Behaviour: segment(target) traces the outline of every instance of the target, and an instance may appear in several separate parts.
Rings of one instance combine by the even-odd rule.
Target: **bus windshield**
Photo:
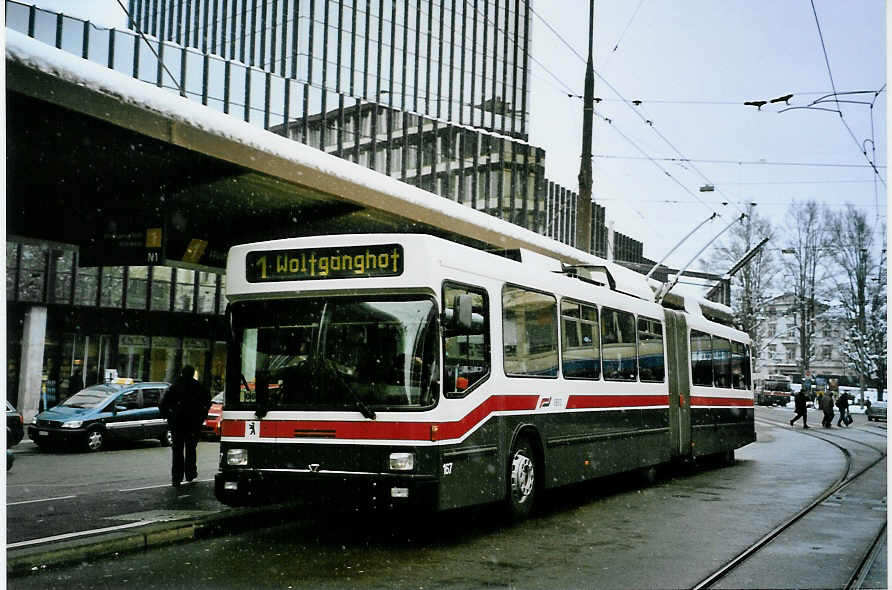
[[[432,298],[420,296],[351,298],[343,297],[245,302],[234,303],[232,310],[237,371],[229,371],[226,406],[233,409],[296,410],[333,410],[356,409],[371,418],[375,415],[369,408],[398,410],[431,407],[439,394],[439,323],[436,303]]]

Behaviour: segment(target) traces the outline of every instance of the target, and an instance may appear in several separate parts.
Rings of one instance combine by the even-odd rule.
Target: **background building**
[[[775,297],[765,306],[765,319],[759,326],[759,341],[763,344],[757,360],[756,372],[763,377],[770,374],[780,374],[790,376],[796,383],[801,382],[804,372],[797,328],[797,321],[794,295],[787,293]],[[813,357],[809,363],[812,374],[816,376],[838,378],[841,385],[857,385],[857,376],[847,371],[841,352],[840,343],[846,332],[845,327],[825,313],[829,308],[828,304],[817,302],[819,312],[816,314]]]

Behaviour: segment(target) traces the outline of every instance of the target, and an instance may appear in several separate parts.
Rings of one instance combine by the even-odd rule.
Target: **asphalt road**
[[[113,449],[96,453],[68,452],[42,452],[27,438],[13,448],[15,461],[12,469],[6,473],[7,545],[78,532],[111,527],[152,517],[152,511],[180,511],[179,516],[219,511],[226,507],[214,500],[212,481],[218,465],[219,443],[202,440],[198,447],[198,480],[175,491],[170,485],[170,449],[159,445],[156,440],[119,445]]]
[[[729,467],[670,474],[650,486],[633,476],[606,479],[548,494],[542,511],[529,521],[509,525],[489,507],[430,516],[409,522],[347,514],[335,510],[295,511],[279,526],[108,558],[11,579],[10,588],[118,588],[131,582],[147,588],[688,588],[818,496],[827,484],[839,476],[844,465],[843,453],[799,431],[758,423],[759,441],[737,452],[738,461]],[[840,588],[864,551],[863,543],[885,520],[885,462],[874,481],[820,506],[823,513],[750,563],[721,587],[783,588]],[[159,458],[153,472],[134,470],[140,481],[164,484],[166,449],[141,448],[119,451],[128,465],[154,452]],[[882,442],[883,438],[856,430],[885,428],[856,419],[856,428],[844,434]],[[869,580],[865,587],[885,587],[885,560]],[[759,408],[758,415],[784,419],[789,410]],[[206,461],[213,444],[202,445],[202,463]],[[155,488],[156,497],[168,493],[167,488]],[[67,457],[74,463],[81,455]]]

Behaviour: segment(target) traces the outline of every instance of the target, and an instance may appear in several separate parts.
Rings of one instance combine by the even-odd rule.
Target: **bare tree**
[[[817,305],[817,286],[820,278],[818,274],[823,268],[823,264],[827,257],[827,251],[824,247],[825,232],[823,227],[824,217],[821,206],[815,200],[802,203],[794,202],[787,211],[786,227],[788,232],[785,238],[783,252],[788,255],[783,258],[784,274],[788,284],[788,289],[794,296],[794,308],[796,330],[798,338],[800,371],[803,373],[809,369],[815,357],[814,343],[815,319],[818,312]]]
[[[868,380],[878,381],[882,373],[882,383],[876,384],[880,392],[885,381],[886,300],[885,287],[885,248],[878,254],[873,230],[865,213],[848,204],[846,209],[836,214],[828,212],[826,216],[828,248],[833,261],[838,267],[838,272],[832,273],[835,299],[839,302],[848,327],[847,336],[843,344],[843,353],[849,366],[857,372],[863,395],[864,386]]]
[[[762,355],[764,330],[759,330],[759,324],[765,320],[763,316],[765,306],[771,297],[771,287],[780,267],[773,252],[763,248],[742,268],[732,277],[731,284],[732,294],[731,301],[735,319],[742,330],[748,333],[752,340],[754,362],[758,365]],[[744,220],[733,228],[720,247],[715,250],[710,258],[710,267],[728,269],[765,238],[774,238],[774,228],[768,219],[757,214],[751,204]]]

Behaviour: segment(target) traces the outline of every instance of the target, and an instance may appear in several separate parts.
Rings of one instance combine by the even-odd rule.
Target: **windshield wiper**
[[[335,369],[333,373],[339,385],[345,389],[353,400],[354,404],[363,416],[371,420],[376,420],[376,413],[358,396],[344,379],[340,375]]]

